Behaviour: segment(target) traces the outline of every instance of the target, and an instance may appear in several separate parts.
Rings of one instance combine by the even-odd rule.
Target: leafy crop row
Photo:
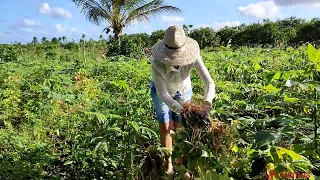
[[[148,147],[154,146],[160,156],[162,151],[159,147],[158,128],[149,91],[150,67],[150,59],[141,55],[139,59],[118,56],[103,58],[97,49],[87,50],[85,60],[82,52],[76,48],[55,46],[28,46],[18,47],[5,45],[0,47],[1,52],[0,69],[0,179],[35,179],[42,178],[59,179],[64,178],[89,179],[136,179],[146,172],[145,165],[150,154]],[[284,170],[298,172],[319,173],[319,123],[318,119],[320,54],[311,46],[302,46],[296,49],[288,48],[284,50],[255,48],[240,48],[236,50],[225,48],[213,52],[207,51],[202,52],[203,59],[216,83],[217,95],[211,116],[235,127],[237,131],[237,141],[222,154],[216,154],[210,151],[205,143],[188,141],[187,133],[183,131],[177,133],[175,147],[174,159],[183,155],[188,157],[185,165],[180,167],[181,172],[187,170],[199,177],[219,176],[237,179],[248,179],[256,176],[263,178],[268,166],[280,172]],[[203,83],[194,71],[192,77],[195,100],[201,99],[203,92]]]

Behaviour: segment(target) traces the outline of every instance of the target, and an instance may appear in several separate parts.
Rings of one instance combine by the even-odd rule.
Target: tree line
[[[284,19],[275,21],[270,21],[269,19],[265,19],[261,22],[258,22],[246,25],[247,24],[242,24],[238,26],[232,27],[225,27],[215,32],[212,28],[200,28],[189,31],[191,32],[188,35],[198,41],[202,49],[209,46],[225,46],[230,45],[236,47],[242,46],[253,47],[258,47],[256,46],[265,47],[296,47],[308,42],[317,43],[320,39],[320,18],[314,18],[309,21],[301,18],[292,17]]]
[[[184,30],[188,36],[194,38],[199,44],[201,49],[223,46],[227,46],[233,48],[237,48],[242,46],[251,47],[270,47],[277,48],[296,47],[306,43],[310,42],[316,45],[320,44],[320,18],[314,18],[309,20],[293,17],[275,21],[265,20],[247,25],[243,24],[233,27],[227,27],[217,30],[209,27],[193,28],[193,25],[183,25]],[[100,35],[98,40],[89,39],[84,35],[82,35],[81,39],[77,42],[73,40],[69,41],[66,36],[58,37],[53,37],[51,41],[44,37],[39,41],[37,37],[33,38],[29,45],[38,46],[58,46],[64,49],[68,49],[72,51],[77,50],[82,50],[85,48],[89,51],[93,49],[104,51],[105,55],[109,56],[122,55],[129,57],[140,57],[145,54],[150,52],[150,48],[157,42],[163,38],[165,30],[163,29],[159,29],[149,34],[145,33],[125,34],[121,35],[121,42],[119,45],[119,39],[111,35],[106,38]]]
[[[307,42],[316,42],[320,40],[320,18],[314,18],[308,21],[304,19],[293,17],[275,21],[271,21],[268,19],[263,20],[262,22],[258,22],[246,25],[245,23],[234,27],[225,27],[217,31],[210,27],[193,28],[193,25],[183,25],[187,35],[197,40],[201,48],[224,45],[223,46],[231,45],[237,47],[240,46],[248,46],[252,47],[259,46],[270,46],[274,47],[283,46],[298,46]],[[155,43],[162,38],[164,34],[164,30],[157,30],[149,34],[145,33],[127,34],[121,35],[135,38],[139,38],[144,41],[143,46],[146,47],[150,47]],[[54,37],[51,41],[53,43],[61,43],[66,42],[67,37],[63,36],[58,38]],[[39,43],[37,38],[35,36],[31,44]],[[49,42],[46,37],[42,37],[42,43]],[[113,41],[113,37],[109,35],[106,41]],[[104,40],[101,34],[100,36],[100,40]],[[81,41],[85,38],[83,37],[80,41]]]

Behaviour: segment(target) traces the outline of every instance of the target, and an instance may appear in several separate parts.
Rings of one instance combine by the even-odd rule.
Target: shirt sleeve
[[[195,63],[194,66],[203,83],[204,83],[204,101],[208,101],[208,102],[212,103],[212,100],[215,98],[216,94],[215,88],[215,84],[202,59],[201,55],[199,53],[199,57],[198,59]]]
[[[156,67],[152,64],[152,76],[153,82],[155,86],[158,98],[163,102],[173,111],[177,113],[180,113],[181,107],[181,105],[169,95],[165,82],[162,77],[160,73],[158,72]]]

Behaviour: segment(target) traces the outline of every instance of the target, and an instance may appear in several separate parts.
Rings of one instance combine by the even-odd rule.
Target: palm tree
[[[33,44],[34,45],[38,44],[38,38],[37,37],[33,37],[32,45]]]
[[[66,38],[67,40],[66,36],[63,36],[62,39],[65,44],[66,42]]]
[[[58,38],[54,37],[53,37],[51,41],[53,44],[59,44],[59,42]]]
[[[82,43],[83,49],[83,55],[85,62],[86,60],[86,56],[85,49],[86,39],[85,41],[86,35],[84,34],[82,34],[82,36],[80,40],[83,44]]]
[[[45,36],[44,38],[43,36],[42,41],[43,44],[47,42],[47,38]]]
[[[180,13],[182,11],[176,7],[164,5],[164,0],[71,0],[85,15],[88,20],[93,23],[99,26],[101,24],[105,22],[109,24],[102,32],[106,31],[107,35],[113,28],[114,37],[119,40],[125,26],[130,24],[136,21],[141,22],[150,21],[150,16],[155,16],[165,12],[176,12]]]

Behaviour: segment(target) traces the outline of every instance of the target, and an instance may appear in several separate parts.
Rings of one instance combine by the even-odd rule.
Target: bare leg
[[[160,124],[160,136],[161,144],[162,146],[167,148],[172,151],[172,136],[171,138],[170,131],[172,130],[173,126],[173,121],[170,121],[167,123]],[[172,163],[171,152],[170,155],[165,157],[166,161],[167,170],[170,174],[173,170],[173,166]]]

